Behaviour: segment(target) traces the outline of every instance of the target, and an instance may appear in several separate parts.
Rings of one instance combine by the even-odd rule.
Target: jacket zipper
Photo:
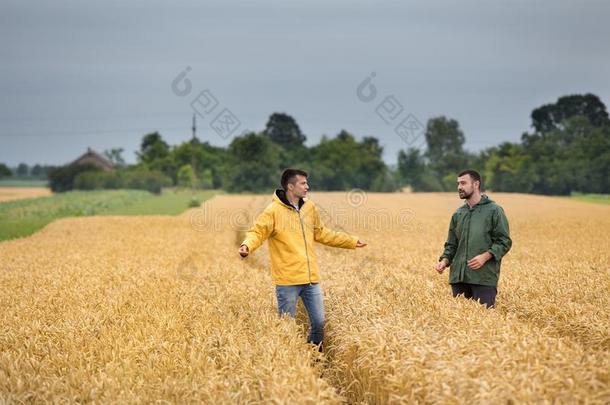
[[[470,230],[471,222],[471,217],[472,211],[473,210],[469,209],[467,218],[468,220],[468,226],[466,230],[466,247],[465,258],[466,262],[467,263],[469,257],[470,257],[468,253],[469,241]],[[463,280],[466,273],[466,270],[468,266],[466,263],[464,269],[462,279]]]
[[[308,273],[309,283],[311,286],[311,272],[309,259],[308,254],[307,242],[302,219],[300,211],[294,209],[297,213],[299,217],[304,243],[308,269]]]

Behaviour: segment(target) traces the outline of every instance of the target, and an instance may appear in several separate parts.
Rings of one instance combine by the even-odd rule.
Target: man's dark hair
[[[287,169],[282,173],[281,180],[281,185],[284,190],[287,190],[287,187],[288,183],[293,183],[297,175],[303,176],[307,178],[309,176],[308,175],[305,171],[297,169]]]
[[[466,175],[469,175],[472,179],[473,181],[477,181],[481,184],[480,185],[479,189],[482,190],[483,188],[483,184],[481,176],[476,170],[471,169],[467,169],[459,173],[458,176],[459,177]]]

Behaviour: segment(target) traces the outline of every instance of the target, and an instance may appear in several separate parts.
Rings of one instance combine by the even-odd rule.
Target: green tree
[[[373,184],[387,184],[387,168],[382,159],[383,149],[376,138],[368,137],[359,142],[349,132],[342,130],[334,139],[323,137],[320,143],[312,148],[312,177],[311,181],[312,187],[327,190],[348,190],[352,188],[360,188],[366,190],[373,190]]]
[[[534,182],[536,178],[532,170],[531,158],[526,154],[524,149],[521,145],[513,143],[505,142],[498,146],[487,150],[482,172],[484,187],[497,191],[515,192],[515,191],[528,193],[532,191]]]
[[[275,186],[279,186],[280,166],[280,147],[271,141],[268,136],[254,133],[250,133],[243,136],[234,138],[229,147],[229,159],[227,163],[225,184],[229,191],[239,192],[244,191],[259,192],[268,191]]]
[[[309,160],[309,150],[304,144],[306,140],[306,136],[302,132],[296,120],[290,115],[283,113],[273,113],[269,118],[263,133],[267,137],[282,148],[280,152],[280,166],[284,168],[291,167],[303,167],[303,164]]]
[[[396,191],[399,187],[400,183],[398,174],[394,171],[387,167],[382,174],[376,177],[373,181],[371,185],[371,190],[379,192],[392,192]]]
[[[161,135],[157,132],[153,132],[145,135],[142,140],[141,144],[140,151],[136,153],[141,170],[145,170],[162,173],[166,176],[171,178],[174,185],[177,181],[177,172],[179,167],[170,155],[171,150],[169,145],[164,141]]]
[[[291,149],[291,148],[303,146],[306,139],[295,119],[290,115],[283,113],[273,113],[268,120],[263,134],[269,137],[274,142],[287,150]]]
[[[21,177],[25,177],[29,175],[29,167],[28,165],[24,163],[20,163],[17,168],[16,171],[17,176]]]
[[[437,177],[442,182],[444,190],[451,190],[455,188],[455,177],[457,173],[468,166],[468,155],[463,148],[465,137],[456,120],[440,116],[441,117],[432,118],[428,121],[425,134],[427,145],[426,157],[428,158],[430,167]],[[451,181],[447,180],[451,177]]]
[[[48,177],[49,172],[54,169],[54,166],[46,165],[42,165],[36,164],[36,165],[32,167],[31,174],[34,177],[41,179],[47,179]]]
[[[349,190],[349,177],[356,169],[356,165],[354,161],[348,157],[354,155],[353,150],[355,147],[355,140],[351,139],[347,139],[340,140],[337,138],[333,139],[323,136],[319,144],[314,146],[311,150],[312,159],[309,182],[310,186],[314,189],[325,190]],[[343,148],[340,144],[344,144]]]
[[[147,165],[146,164],[147,170],[159,172],[171,179],[173,184],[175,184],[177,180],[176,176],[177,176],[178,167],[176,163],[172,160],[171,156],[166,156],[156,160]]]
[[[577,174],[574,183],[574,191],[589,193],[610,193],[610,125],[590,128],[582,137],[577,137],[572,144],[569,153],[573,158],[572,170]]]
[[[125,161],[122,155],[125,149],[121,148],[112,148],[112,149],[104,151],[104,155],[115,165],[120,167],[125,166]]]
[[[39,164],[35,164],[32,168],[30,173],[32,177],[40,178],[43,174],[43,167]]]
[[[146,190],[154,194],[161,194],[163,188],[168,187],[172,185],[172,181],[169,177],[158,171],[151,171],[142,166],[132,166],[128,168],[122,169],[122,182],[124,187],[130,189],[139,189]]]
[[[13,176],[12,175],[12,172],[6,164],[2,163],[0,163],[0,178]]]
[[[426,165],[425,158],[418,148],[410,148],[406,151],[400,150],[398,154],[398,165],[397,170],[402,183],[411,187],[415,191],[422,191],[423,181],[424,175],[426,171]]]
[[[196,138],[195,142],[189,141],[181,144],[173,148],[170,153],[170,160],[174,163],[175,167],[181,167],[186,164],[191,165],[191,156],[193,149],[195,150],[196,171],[198,174],[210,169],[212,175],[212,188],[222,188],[223,173],[227,166],[228,158],[228,152],[226,148],[216,147],[211,145],[207,142],[199,142]]]
[[[169,156],[169,146],[158,132],[154,132],[145,135],[142,140],[140,150],[137,155],[139,161],[145,164],[151,164],[156,161],[160,160]]]
[[[75,178],[80,174],[86,172],[97,172],[101,170],[96,166],[88,163],[86,164],[72,164],[53,168],[49,173],[49,183],[50,187],[53,192],[63,192],[73,190]]]
[[[213,174],[211,169],[204,169],[199,176],[199,186],[203,189],[210,189],[214,188],[214,181]]]
[[[604,103],[596,95],[588,93],[584,95],[570,95],[561,97],[554,103],[544,105],[533,110],[531,114],[532,125],[538,133],[547,132],[559,128],[564,120],[576,116],[585,116],[593,126],[601,126],[609,124],[609,117]]]
[[[586,116],[574,116],[561,122],[559,126],[549,131],[531,134],[524,134],[522,138],[522,145],[529,160],[529,168],[533,185],[531,191],[535,193],[546,194],[568,194],[574,191],[609,193],[608,180],[610,169],[610,125],[600,126],[594,126]]]
[[[177,177],[178,183],[179,186],[187,188],[191,188],[192,186],[193,172],[192,168],[190,164],[186,164],[182,166],[181,166],[177,173]]]

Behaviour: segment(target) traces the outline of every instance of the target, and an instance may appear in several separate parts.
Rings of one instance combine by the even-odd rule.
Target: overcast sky
[[[395,163],[397,150],[408,145],[395,131],[396,124],[410,116],[425,125],[429,118],[442,115],[457,119],[466,136],[466,148],[474,151],[506,141],[518,141],[522,133],[530,129],[530,110],[566,94],[591,92],[610,103],[610,1],[448,1],[444,2],[282,1],[167,1],[1,1],[0,8],[0,161],[15,167],[18,163],[66,164],[91,147],[98,151],[123,146],[125,159],[131,163],[144,133],[158,130],[171,145],[189,139],[193,100],[199,100],[198,137],[217,145],[225,145],[242,130],[261,130],[272,111],[287,112],[296,118],[311,145],[317,143],[323,134],[334,136],[343,128],[359,136],[376,136],[385,147],[385,161]],[[209,127],[213,119],[226,108],[239,122],[220,135]],[[373,73],[374,98],[368,102],[357,96],[357,87]],[[189,66],[190,93],[183,80],[172,90],[172,81]],[[205,106],[200,93],[205,90],[216,99]]]

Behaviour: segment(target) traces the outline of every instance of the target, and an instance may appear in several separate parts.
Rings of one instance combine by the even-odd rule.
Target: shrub
[[[54,168],[49,173],[49,184],[53,192],[63,192],[73,190],[75,178],[80,174],[86,172],[97,172],[102,170],[91,164],[71,164]]]

